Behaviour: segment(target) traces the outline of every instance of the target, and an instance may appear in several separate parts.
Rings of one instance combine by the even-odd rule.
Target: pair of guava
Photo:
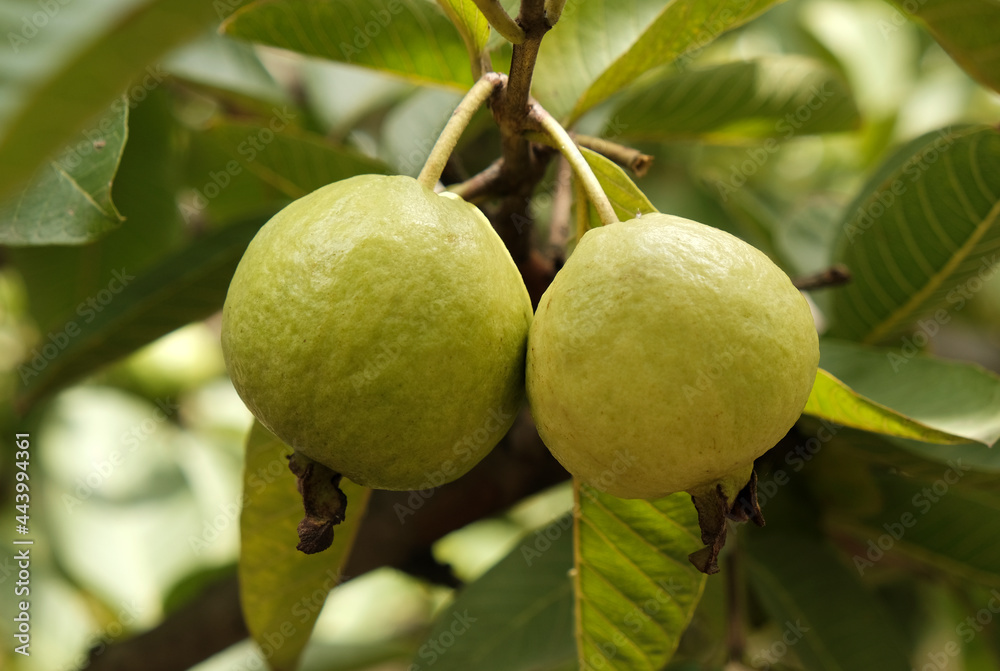
[[[448,194],[438,195],[411,178],[365,175],[334,183],[292,203],[265,225],[250,244],[233,278],[223,313],[223,347],[232,381],[255,417],[296,451],[363,485],[398,490],[427,488],[460,477],[486,455],[509,428],[526,391],[539,433],[554,455],[573,475],[607,493],[626,498],[658,498],[677,491],[718,494],[728,506],[750,479],[753,460],[775,444],[797,419],[812,387],[818,362],[817,337],[809,307],[782,270],[754,248],[721,230],[676,217],[655,213],[588,232],[541,299],[535,318],[521,275],[489,222],[476,207]]]

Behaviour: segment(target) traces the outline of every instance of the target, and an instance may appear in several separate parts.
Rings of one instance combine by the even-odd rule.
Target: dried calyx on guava
[[[571,474],[598,489],[618,497],[652,499],[683,491],[691,493],[699,514],[705,548],[691,555],[691,561],[704,572],[714,573],[726,533],[726,519],[764,523],[756,499],[753,462],[782,438],[800,415],[814,382],[819,359],[818,338],[808,303],[783,272],[764,254],[725,231],[677,217],[657,213],[588,231],[540,301],[530,332],[527,362],[527,395],[540,436],[553,454]],[[623,473],[617,461],[630,464]]]
[[[333,183],[291,203],[272,218],[252,240],[235,273],[223,309],[222,344],[230,376],[240,396],[261,423],[302,456],[292,466],[305,473],[311,459],[328,472],[313,488],[336,516],[337,498],[329,492],[340,475],[368,487],[395,490],[422,489],[454,480],[476,465],[507,432],[523,398],[526,338],[532,312],[527,290],[506,248],[480,210],[456,197],[436,194],[409,177],[364,175]]]

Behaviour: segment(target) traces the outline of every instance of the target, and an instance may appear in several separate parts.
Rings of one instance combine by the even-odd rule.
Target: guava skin
[[[599,489],[617,497],[655,499],[678,491],[705,492],[721,485],[728,500],[750,479],[753,460],[775,445],[799,417],[813,385],[819,361],[818,337],[808,304],[783,271],[759,251],[726,232],[681,218],[658,213],[588,231],[541,299],[529,333],[526,381],[528,398],[539,433],[549,450],[571,474]]]
[[[376,488],[398,490],[429,488],[458,478],[481,460],[508,430],[523,398],[526,339],[532,313],[529,297],[518,270],[493,228],[477,208],[459,199],[437,195],[410,177],[363,175],[328,185],[288,205],[260,230],[247,249],[232,280],[223,311],[222,344],[230,376],[242,399],[262,424],[296,450],[360,484]]]

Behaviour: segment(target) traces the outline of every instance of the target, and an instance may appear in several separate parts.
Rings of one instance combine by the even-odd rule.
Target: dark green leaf
[[[1000,32],[1000,4],[993,0],[907,0],[887,0],[900,10],[899,22],[906,15],[924,26],[960,66],[976,80],[995,91],[1000,91],[1000,52],[997,48],[997,36]],[[880,27],[884,34],[891,34],[895,21]]]
[[[1000,254],[1000,131],[989,126],[961,126],[930,133],[908,144],[882,166],[846,212],[834,259],[848,266],[854,281],[834,293],[832,336],[873,343],[885,342],[920,321],[915,339],[922,338],[924,344],[971,299],[993,273]]]
[[[720,35],[743,24],[775,4],[779,0],[722,0],[710,3],[699,0],[676,0],[666,3],[661,0],[588,0],[567,3],[557,27],[543,39],[533,80],[533,93],[550,113],[570,124],[592,107],[633,82],[635,78],[653,67],[673,62],[684,55],[692,57]]]
[[[418,650],[412,669],[432,668],[442,671],[475,669],[479,671],[508,671],[515,669],[551,671],[575,669],[574,659],[572,580],[569,575],[573,562],[572,521],[568,515],[529,536],[483,576],[463,589],[454,603],[439,615],[427,640]]]
[[[94,126],[94,130],[79,136],[62,155],[49,162],[20,193],[16,193],[0,205],[0,243],[11,245],[81,244],[94,241],[118,226],[122,219],[112,200],[112,185],[122,157],[128,133],[128,105],[121,99]]]
[[[24,184],[51,155],[82,130],[94,132],[93,121],[149,64],[176,45],[200,33],[217,14],[217,6],[233,7],[243,0],[221,0],[215,4],[199,0],[103,0],[95,2],[59,4],[50,18],[35,1],[13,0],[5,8],[0,21],[0,30],[12,44],[0,54],[0,196]],[[160,84],[166,73],[152,65],[134,88],[133,97],[145,97]],[[41,28],[36,24],[38,14],[47,17]]]
[[[428,0],[286,0],[282,2],[260,0],[237,12],[223,24],[223,30],[229,35],[332,60],[374,68],[399,75],[420,83],[432,83],[463,89],[473,84],[465,43],[443,11]]]
[[[745,62],[728,63],[674,73],[655,79],[647,86],[624,98],[611,115],[612,123],[626,137],[654,140],[672,140],[684,138],[700,138],[725,141],[759,137],[788,139],[797,135],[849,130],[857,126],[859,120],[858,111],[846,83],[837,73],[816,61],[798,56],[777,56]],[[773,143],[767,143],[765,151],[771,150]]]
[[[181,143],[176,142],[179,130],[170,110],[172,102],[164,90],[158,89],[129,112],[128,140],[112,190],[113,200],[126,222],[96,242],[85,245],[10,248],[7,254],[24,280],[29,302],[29,311],[46,342],[47,334],[63,331],[68,321],[90,315],[88,301],[98,296],[123,267],[128,274],[138,275],[166,255],[179,249],[185,239],[175,194],[179,185],[177,165]]]
[[[919,478],[913,478],[887,472],[876,473],[876,479],[882,492],[883,508],[859,519],[841,519],[837,523],[850,530],[861,542],[851,561],[862,575],[875,567],[888,555],[900,552],[940,569],[970,578],[982,584],[1000,585],[1000,545],[995,541],[1000,535],[1000,492],[959,486],[963,478],[970,475],[970,466],[960,461],[940,465],[936,474]]]
[[[44,396],[189,322],[204,318],[221,308],[233,273],[246,246],[264,221],[258,220],[228,227],[199,239],[138,276],[131,276],[123,267],[104,291],[109,297],[95,296],[62,329],[33,351],[32,357],[18,368],[23,384],[18,391],[18,406],[26,409]]]
[[[776,645],[748,652],[753,668],[763,668],[781,662],[790,649],[809,671],[855,671],[859,669],[878,669],[886,671],[909,671],[910,667],[901,634],[881,605],[860,583],[857,575],[851,572],[824,541],[811,537],[805,532],[772,525],[769,514],[769,526],[746,534],[747,568],[751,587],[759,600],[780,630],[775,639]]]
[[[659,671],[671,658],[698,605],[706,579],[688,560],[688,555],[702,547],[696,511],[688,494],[680,493],[655,501],[618,499],[576,483],[577,511],[575,517],[576,557],[577,641],[581,668],[598,668]]]
[[[242,516],[240,520],[241,542],[239,569],[241,604],[248,629],[274,671],[293,671],[328,594],[340,581],[340,571],[347,557],[361,519],[366,509],[370,490],[343,479],[340,486],[347,498],[346,520],[335,527],[333,545],[321,553],[306,555],[296,549],[298,541],[296,529],[304,514],[301,497],[296,488],[296,479],[289,469],[287,457],[293,451],[255,421],[246,444]]]
[[[821,343],[821,366],[842,380],[858,393],[929,427],[987,445],[993,445],[1000,437],[1000,377],[976,365],[892,350],[884,350],[824,339]]]

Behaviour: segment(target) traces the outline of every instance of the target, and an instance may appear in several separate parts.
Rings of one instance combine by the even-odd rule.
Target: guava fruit
[[[374,488],[401,490],[430,488],[458,478],[482,459],[508,430],[522,400],[527,330],[532,316],[531,303],[519,272],[496,232],[478,209],[460,199],[436,194],[409,177],[364,175],[333,183],[291,203],[268,222],[250,243],[233,277],[223,309],[222,344],[228,369],[237,392],[261,423],[300,454],[353,481]]]
[[[738,493],[751,483],[753,461],[778,442],[799,417],[813,385],[819,360],[818,340],[810,308],[784,272],[759,251],[724,231],[682,218],[656,213],[588,231],[541,299],[529,335],[526,379],[528,399],[540,436],[557,460],[579,480],[616,497],[654,499],[679,491],[691,492],[702,515],[715,517],[708,525],[725,534],[723,515],[741,515],[733,507]]]

